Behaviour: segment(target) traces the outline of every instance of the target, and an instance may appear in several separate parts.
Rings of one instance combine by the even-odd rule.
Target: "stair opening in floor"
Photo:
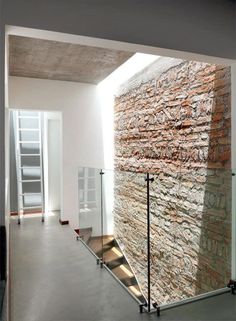
[[[97,258],[101,258],[106,267],[112,272],[113,276],[117,279],[123,284],[133,297],[135,297],[141,304],[145,304],[146,300],[139,286],[138,281],[134,273],[121,248],[116,240],[113,235],[101,236],[92,236],[92,228],[85,228],[83,229],[75,230],[79,237],[89,248],[96,256]]]

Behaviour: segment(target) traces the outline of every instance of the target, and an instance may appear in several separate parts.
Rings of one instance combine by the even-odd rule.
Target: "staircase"
[[[139,300],[143,305],[146,301],[142,294],[136,278],[132,271],[130,266],[125,257],[122,251],[113,236],[92,237],[92,228],[87,228],[79,230],[79,235],[83,242],[95,253],[97,257],[102,258],[104,263],[118,280],[120,280],[133,296]]]

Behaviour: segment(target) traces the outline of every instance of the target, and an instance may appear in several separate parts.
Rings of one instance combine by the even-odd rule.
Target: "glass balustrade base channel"
[[[233,280],[231,279],[228,284],[227,287],[231,289],[231,292],[233,295],[236,294],[236,280]]]
[[[223,294],[228,293],[230,293],[231,289],[227,287],[225,288],[219,289],[217,290],[202,294],[196,296],[191,298],[181,300],[176,302],[168,303],[157,305],[157,303],[154,303],[149,313],[154,314],[152,313],[157,313],[157,316],[160,316],[161,311],[188,304],[192,303],[209,298]],[[143,307],[144,310],[148,312],[146,307]]]

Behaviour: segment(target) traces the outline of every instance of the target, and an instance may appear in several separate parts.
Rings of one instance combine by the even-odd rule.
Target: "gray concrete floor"
[[[58,222],[58,216],[48,218],[43,225],[38,217],[25,219],[21,226],[17,226],[17,222],[14,218],[11,223],[11,321],[120,321],[157,320],[156,315],[139,314],[137,304],[133,299],[113,278],[105,269],[101,269],[96,264],[95,259],[81,243],[75,240],[72,230],[67,226],[60,226]],[[236,296],[227,293],[219,296],[163,311],[159,320],[164,321],[236,321]]]

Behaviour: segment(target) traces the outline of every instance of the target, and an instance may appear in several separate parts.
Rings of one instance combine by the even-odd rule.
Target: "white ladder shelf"
[[[17,188],[18,208],[18,224],[21,224],[21,220],[26,210],[40,210],[42,217],[42,222],[44,222],[44,203],[43,180],[43,168],[42,145],[42,126],[41,115],[39,112],[31,113],[33,115],[24,115],[25,111],[16,111],[15,141],[16,157]],[[38,134],[37,140],[25,140],[21,137],[24,132],[30,133],[30,132]],[[26,198],[32,196],[40,196],[40,202],[34,205],[34,204],[27,205]],[[29,170],[39,170],[36,179],[28,178],[24,171],[26,170],[31,171]],[[35,184],[39,184],[37,192],[33,192],[25,191],[25,186],[30,183],[32,187]],[[31,166],[30,164],[25,165],[24,160],[23,162],[24,157],[31,157],[34,165]],[[23,148],[24,144],[33,147],[30,153],[24,153]],[[27,128],[23,128],[21,120],[27,120],[28,122]],[[36,119],[38,125],[31,128],[30,123],[31,119],[35,122]],[[32,151],[35,147],[37,149],[37,153],[33,153]],[[36,167],[35,163],[38,163]]]

